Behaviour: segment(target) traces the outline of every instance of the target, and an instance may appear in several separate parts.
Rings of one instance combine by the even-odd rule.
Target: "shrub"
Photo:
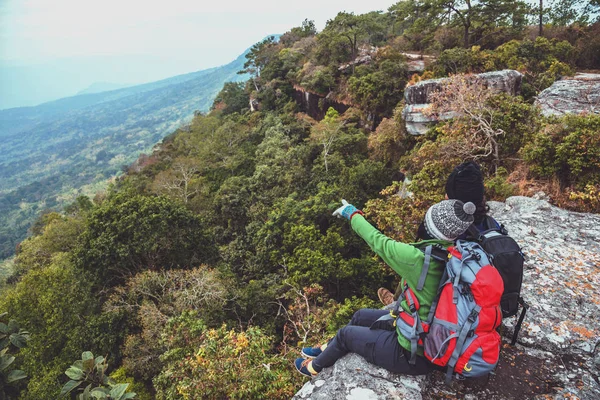
[[[247,399],[288,399],[292,397],[301,381],[301,377],[291,368],[291,360],[273,352],[272,348],[273,338],[265,335],[259,327],[250,327],[243,331],[236,331],[224,325],[216,329],[207,329],[194,313],[186,313],[172,320],[163,335],[170,349],[162,358],[166,366],[154,382],[158,400],[191,399],[205,398],[210,399]]]
[[[504,201],[508,197],[512,196],[515,192],[515,188],[512,184],[507,181],[508,173],[505,167],[499,167],[495,175],[485,181],[486,195],[486,199],[491,200]]]
[[[600,212],[600,185],[595,185],[587,184],[584,190],[571,192],[569,196],[569,199],[576,202],[576,204],[570,207],[576,210],[583,212],[592,212],[596,213]]]
[[[5,324],[7,313],[0,313],[0,399],[5,400],[9,400],[16,397],[18,393],[17,384],[22,380],[26,378],[26,374],[22,370],[14,369],[11,366],[15,360],[15,355],[21,348],[25,347],[29,338],[29,332],[22,330],[14,319]]]
[[[142,196],[129,192],[122,192],[114,195],[93,211],[89,217],[86,231],[81,236],[81,244],[75,253],[76,265],[83,270],[90,272],[97,284],[118,283],[124,277],[146,269],[188,267],[211,258],[214,254],[215,250],[208,241],[199,218],[181,205],[165,197]]]
[[[135,392],[126,392],[130,383],[117,383],[105,373],[108,367],[107,361],[102,355],[95,358],[91,352],[85,350],[82,354],[81,359],[74,362],[64,373],[71,379],[63,386],[59,396],[66,396],[81,386],[87,384],[85,388],[78,390],[82,392],[77,397],[78,400],[106,399],[123,400],[130,399],[137,397]]]
[[[531,171],[538,177],[549,178],[553,176],[559,179],[562,187],[574,185],[576,189],[583,189],[588,184],[600,184],[600,175],[598,171],[600,167],[600,121],[600,116],[595,115],[585,116],[568,115],[562,118],[550,120],[544,128],[535,134],[530,142],[522,148],[523,157],[530,166]]]
[[[110,313],[123,311],[128,313],[130,321],[136,332],[127,336],[123,348],[124,366],[136,376],[148,381],[159,372],[162,366],[158,358],[166,349],[159,344],[159,339],[168,319],[184,311],[197,310],[206,321],[223,320],[222,309],[228,297],[226,286],[219,273],[204,267],[191,270],[153,271],[145,271],[134,276],[125,285],[118,287],[105,305],[105,309]]]

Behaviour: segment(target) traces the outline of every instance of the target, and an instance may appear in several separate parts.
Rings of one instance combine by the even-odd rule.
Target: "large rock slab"
[[[318,376],[306,383],[293,399],[298,400],[304,399],[321,400],[357,400],[396,399],[419,400],[423,398],[421,394],[424,377],[414,377],[395,374],[371,364],[356,354],[350,354],[336,362],[333,367],[324,369]]]
[[[530,306],[517,345],[512,347],[508,344],[516,318],[504,319],[504,342],[498,367],[489,379],[457,381],[445,386],[443,373],[437,371],[425,377],[411,377],[396,375],[370,364],[356,354],[348,355],[307,383],[297,394],[295,399],[387,399],[391,398],[424,399],[466,398],[471,399],[600,399],[600,215],[571,212],[553,206],[544,200],[515,196],[507,199],[505,203],[489,202],[492,216],[508,227],[510,233],[521,245],[526,258],[522,295]]]
[[[506,203],[489,202],[491,213],[498,220],[506,225],[512,237],[520,243],[523,249],[526,267],[522,292],[524,297],[531,305],[519,339],[522,344],[557,353],[582,353],[590,356],[600,341],[600,215],[571,212],[552,206],[547,201],[517,196],[506,199]],[[514,321],[508,318],[504,323],[510,328]]]
[[[567,77],[555,82],[548,88],[541,92],[536,100],[536,104],[540,106],[542,114],[546,116],[556,115],[589,113],[592,114],[600,114],[600,74],[579,73],[572,77]]]
[[[426,116],[423,111],[431,101],[431,94],[440,90],[444,84],[448,82],[449,78],[440,78],[421,81],[413,85],[406,87],[404,94],[406,104],[402,114],[408,132],[414,135],[425,134],[431,125],[441,120],[446,120],[456,116],[449,113],[438,116]],[[522,78],[522,74],[514,70],[502,70],[473,75],[473,79],[482,81],[486,87],[491,88],[499,92],[504,92],[513,95],[517,95],[520,91]]]
[[[474,79],[481,80],[486,86],[495,90],[513,95],[517,95],[520,91],[522,78],[522,74],[514,70],[500,70],[473,75]],[[404,94],[406,104],[423,104],[430,103],[430,95],[435,92],[440,90],[443,85],[448,82],[449,78],[434,79],[424,80],[412,85],[406,87]]]

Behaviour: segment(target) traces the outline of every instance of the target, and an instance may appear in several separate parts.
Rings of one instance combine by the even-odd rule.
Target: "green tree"
[[[99,301],[92,293],[89,279],[72,265],[67,254],[54,257],[52,263],[44,268],[32,269],[13,287],[6,289],[0,299],[0,310],[6,310],[18,321],[27,321],[27,329],[32,334],[27,346],[20,351],[21,366],[30,376],[23,399],[28,400],[57,398],[60,390],[60,378],[71,361],[81,352],[81,348],[93,348],[105,354],[112,354],[118,357],[118,348],[123,335],[123,327],[120,323],[120,315],[108,318],[100,314]]]
[[[292,28],[291,30],[283,34],[280,38],[280,42],[286,47],[290,47],[296,42],[304,38],[308,37],[315,36],[317,32],[315,24],[313,20],[304,19],[301,26]]]
[[[313,127],[310,138],[322,147],[322,155],[325,168],[325,172],[328,172],[328,159],[335,141],[339,138],[343,123],[339,118],[339,113],[334,109],[330,107],[327,112],[324,118],[320,123]]]
[[[237,73],[240,74],[250,74],[256,90],[258,92],[261,88],[259,84],[262,69],[265,68],[272,59],[276,53],[277,44],[274,36],[269,36],[262,41],[253,45],[245,56],[247,60],[244,65],[242,70]]]
[[[355,103],[374,117],[390,117],[397,104],[403,99],[404,89],[408,80],[408,73],[405,62],[405,57],[390,47],[379,49],[374,66],[362,66],[358,67],[356,73],[348,81],[350,92]]]
[[[554,0],[550,5],[548,11],[549,20],[552,24],[560,26],[568,26],[577,23],[577,24],[586,25],[591,22],[596,22],[600,16],[600,3],[596,0]]]
[[[216,97],[211,108],[213,110],[220,110],[224,115],[230,114],[235,112],[240,113],[249,109],[249,96],[245,90],[245,84],[242,82],[226,82],[221,90]]]
[[[212,258],[215,252],[206,235],[200,219],[182,206],[164,197],[153,197],[124,192],[113,195],[90,214],[86,231],[82,234],[79,248],[75,253],[76,265],[84,271],[88,271],[94,278],[95,284],[104,285],[120,282],[127,276],[146,269],[164,269],[189,267]]]

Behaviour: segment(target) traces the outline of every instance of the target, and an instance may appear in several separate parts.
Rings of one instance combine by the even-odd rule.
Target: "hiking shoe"
[[[394,296],[391,291],[385,288],[379,288],[377,292],[378,296],[379,299],[384,306],[387,306],[394,302]]]
[[[327,347],[327,343],[323,345],[319,345],[314,347],[310,347],[302,348],[301,353],[301,355],[305,358],[315,358],[321,354],[323,350]]]
[[[302,374],[308,377],[312,377],[318,374],[318,372],[313,369],[312,364],[312,359],[297,358],[295,361],[295,366],[297,371]]]

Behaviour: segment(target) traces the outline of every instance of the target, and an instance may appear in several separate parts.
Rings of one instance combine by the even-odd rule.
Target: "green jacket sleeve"
[[[353,229],[360,237],[364,239],[374,252],[378,254],[393,270],[406,280],[409,286],[416,286],[420,275],[424,257],[422,252],[414,246],[396,241],[384,235],[374,227],[361,215],[355,215],[350,222]]]

